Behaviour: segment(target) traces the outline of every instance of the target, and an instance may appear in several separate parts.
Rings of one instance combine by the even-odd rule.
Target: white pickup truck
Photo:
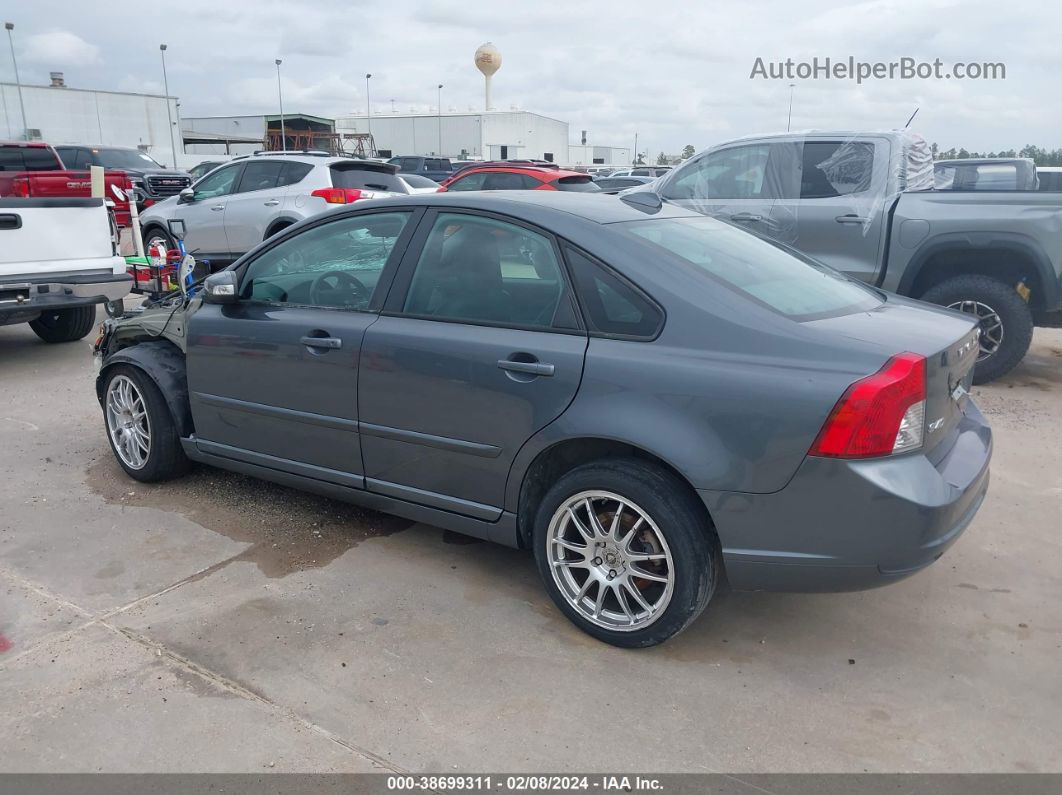
[[[119,254],[108,211],[103,199],[79,198],[0,198],[0,326],[28,322],[35,333],[47,343],[66,342],[84,338],[94,326],[96,304],[118,300],[128,294],[133,280],[127,273],[125,260]]]

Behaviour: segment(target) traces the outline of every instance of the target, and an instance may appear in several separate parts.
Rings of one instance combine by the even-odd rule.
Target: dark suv
[[[140,190],[145,199],[140,208],[175,195],[192,184],[192,178],[187,172],[164,167],[147,154],[137,149],[116,147],[59,145],[55,148],[67,169],[88,169],[92,164],[106,169],[123,171],[130,175],[133,186]]]
[[[388,162],[399,167],[399,170],[403,173],[420,175],[440,183],[451,176],[453,169],[451,162],[448,158],[413,156],[400,156],[391,158]]]

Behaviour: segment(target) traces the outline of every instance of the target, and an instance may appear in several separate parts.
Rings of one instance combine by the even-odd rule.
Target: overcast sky
[[[591,143],[631,146],[637,132],[641,151],[677,153],[686,143],[701,148],[737,136],[786,129],[790,82],[795,82],[792,129],[876,129],[902,126],[916,107],[922,108],[912,126],[944,149],[998,150],[1031,144],[1061,148],[1062,3],[1053,0],[994,2],[935,0],[832,3],[815,0],[747,0],[723,3],[659,0],[361,0],[187,0],[153,5],[116,0],[79,2],[22,1],[3,4],[3,16],[15,24],[15,45],[23,82],[46,84],[49,71],[63,71],[72,87],[163,92],[158,43],[166,41],[170,93],[180,98],[182,116],[276,113],[275,57],[282,58],[285,110],[333,117],[365,110],[365,72],[372,72],[372,111],[435,109],[437,83],[443,83],[443,110],[483,107],[482,78],[473,65],[474,49],[489,40],[501,50],[504,65],[494,79],[494,108],[515,106],[568,121],[573,142],[585,128]],[[749,79],[755,61],[809,60],[814,57],[888,62],[907,56],[928,61],[1005,63],[1006,80],[873,80],[869,81]],[[0,39],[0,81],[14,79],[6,41]]]

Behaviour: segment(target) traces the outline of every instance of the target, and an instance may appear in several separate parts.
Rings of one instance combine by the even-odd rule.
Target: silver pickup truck
[[[734,140],[702,152],[650,187],[664,199],[722,219],[783,244],[850,275],[888,290],[978,315],[981,323],[981,349],[974,377],[978,384],[1003,376],[1022,359],[1030,343],[1035,320],[1062,309],[1062,193],[1043,192],[935,190],[932,155],[924,139],[905,130],[878,133],[844,132],[787,133]]]
[[[125,259],[117,255],[117,244],[108,210],[103,199],[83,198],[0,198],[0,326],[28,322],[38,337],[49,343],[74,341],[87,335],[94,327],[97,304],[120,299],[129,292],[133,279],[127,274]]]

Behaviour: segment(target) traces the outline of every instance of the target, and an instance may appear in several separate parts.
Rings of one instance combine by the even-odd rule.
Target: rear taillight
[[[354,202],[362,198],[362,191],[355,189],[327,188],[312,191],[311,196],[324,199],[326,202],[334,204],[345,204]]]
[[[893,356],[880,371],[852,384],[834,407],[809,451],[809,455],[847,459],[876,457],[911,451],[920,447],[923,443],[926,390],[926,363],[924,357],[909,352]]]
[[[29,181],[29,177],[15,177],[12,181],[12,196],[20,198],[27,198],[30,196]]]

